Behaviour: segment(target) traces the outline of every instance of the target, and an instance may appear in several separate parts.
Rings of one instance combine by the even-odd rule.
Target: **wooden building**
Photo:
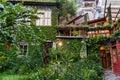
[[[53,20],[52,22],[53,18],[53,14],[54,16],[55,14],[52,13],[57,12],[58,12],[58,10],[60,6],[60,4],[56,2],[44,2],[30,1],[23,1],[23,5],[25,6],[32,7],[38,10],[36,11],[37,13],[42,12],[43,14],[36,15],[41,18],[37,20],[36,21],[36,25],[39,26],[53,26]],[[22,0],[8,0],[8,2],[10,2],[14,4],[22,2]],[[58,14],[57,16],[54,17],[57,17],[56,20],[57,18],[56,23],[59,23],[58,22],[58,16],[59,18]],[[58,24],[54,24],[56,25]]]
[[[112,64],[112,69],[115,75],[116,75],[120,76],[120,42],[117,40],[113,40],[115,41],[112,41],[110,46],[111,54],[112,60],[111,58]]]

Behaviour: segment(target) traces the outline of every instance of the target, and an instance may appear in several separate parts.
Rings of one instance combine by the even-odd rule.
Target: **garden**
[[[58,45],[57,41],[56,40],[57,30],[56,32],[56,27],[42,26],[44,27],[36,27],[34,23],[34,21],[39,18],[35,15],[36,11],[36,10],[30,7],[28,8],[24,7],[21,3],[13,5],[13,4],[4,1],[0,3],[4,6],[4,8],[3,12],[1,9],[0,14],[0,25],[1,23],[0,30],[0,80],[103,80],[104,74],[102,66],[100,62],[100,53],[99,49],[101,45],[105,40],[106,39],[102,36],[101,36],[97,38],[90,38],[83,40],[85,41],[78,39],[63,39],[61,45]],[[45,42],[47,41],[49,40],[56,43],[56,47],[51,48],[47,49],[47,58],[47,65],[44,60],[44,59],[45,51]],[[43,13],[39,13],[37,14],[41,14]],[[23,50],[23,48],[25,49],[27,50]],[[85,52],[87,52],[86,56]]]

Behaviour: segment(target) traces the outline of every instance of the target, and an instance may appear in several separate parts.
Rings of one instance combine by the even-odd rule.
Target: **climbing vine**
[[[88,50],[87,48],[88,56],[88,58],[97,62],[99,62],[100,58],[100,49],[99,51],[100,47],[101,46],[105,44],[105,42],[106,38],[102,36],[101,36],[97,38],[94,37],[93,39],[93,37],[89,38],[86,40]]]
[[[51,14],[52,18],[52,26],[56,27],[58,24],[58,10],[56,8],[52,8],[52,16]]]
[[[112,40],[110,41],[115,40],[119,40],[120,42],[120,30],[117,31],[113,34],[112,34],[110,38]]]
[[[56,39],[57,31],[55,28],[56,27],[45,26],[41,26],[39,27],[40,31],[40,32],[37,33],[40,34],[41,34],[41,39],[43,37],[45,41],[48,40],[54,41]]]

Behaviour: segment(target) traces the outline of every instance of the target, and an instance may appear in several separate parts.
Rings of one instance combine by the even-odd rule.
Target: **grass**
[[[0,74],[0,80],[20,80],[25,78],[26,77],[28,76],[26,75],[14,75],[4,74]]]

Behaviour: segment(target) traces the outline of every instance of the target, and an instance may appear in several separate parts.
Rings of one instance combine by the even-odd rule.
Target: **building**
[[[24,0],[23,5],[27,7],[31,7],[36,9],[36,13],[44,13],[42,14],[38,14],[36,15],[40,18],[35,21],[36,26],[41,28],[44,27],[50,27],[54,28],[52,27],[58,24],[58,13],[59,3],[53,2],[41,2],[29,1],[25,1]],[[22,39],[19,43],[21,50],[20,56],[21,55],[25,55],[26,57],[29,51],[28,48],[29,45],[28,42],[22,41]],[[9,2],[11,2],[13,4],[19,3],[22,1],[16,0],[9,0]],[[45,49],[44,52],[46,49],[46,53],[49,47],[47,48],[43,48]],[[47,42],[43,43],[46,45],[46,43],[49,43]]]
[[[98,0],[76,0],[76,3],[78,7],[77,14],[78,15],[82,15],[88,13],[88,20],[93,20],[98,18],[99,17],[101,16],[99,14],[100,10],[99,9],[101,8],[97,7],[98,3]],[[98,10],[99,10],[99,11],[98,12]],[[96,15],[97,15],[97,16],[96,17]]]
[[[57,24],[58,22],[58,13],[57,12],[58,12],[59,4],[60,3],[52,2],[44,2],[30,1],[24,1],[23,5],[24,3],[24,5],[29,7],[30,6],[34,7],[32,8],[37,8],[37,12],[39,13],[40,12],[44,14],[41,14],[37,15],[41,18],[37,20],[36,23],[37,26],[53,26],[53,20],[52,22],[53,18],[53,14],[54,16],[55,14],[54,14],[56,11],[56,14],[55,18],[56,17],[55,19],[57,19],[57,20],[55,20],[56,22]],[[21,0],[10,0],[8,1],[14,4],[21,2]]]
[[[102,12],[103,15],[107,15],[107,9],[110,5],[111,3],[111,8],[112,16],[112,20],[116,20],[116,16],[118,20],[119,17],[120,19],[120,11],[119,13],[120,7],[120,1],[118,0],[101,0],[100,3],[100,5],[102,9],[101,8]],[[105,10],[105,6],[106,4],[106,8]],[[106,14],[104,14],[104,13],[105,13]],[[117,14],[118,14],[118,15],[117,16]]]

